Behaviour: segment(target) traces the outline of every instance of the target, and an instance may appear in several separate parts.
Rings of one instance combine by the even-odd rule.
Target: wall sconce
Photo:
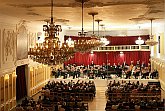
[[[30,71],[33,72],[33,67],[30,67]]]
[[[13,77],[17,78],[15,77],[17,77],[16,72],[13,72]]]
[[[9,75],[7,73],[4,77],[5,80],[9,80]]]
[[[121,50],[120,54],[124,54]]]

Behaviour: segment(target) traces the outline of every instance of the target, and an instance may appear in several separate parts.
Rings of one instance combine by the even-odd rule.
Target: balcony
[[[99,47],[92,50],[95,51],[100,52],[103,51],[150,51],[150,47],[147,45],[119,45],[121,46],[117,45],[119,46],[107,46]]]

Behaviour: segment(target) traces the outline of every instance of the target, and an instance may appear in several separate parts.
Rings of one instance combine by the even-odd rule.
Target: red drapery
[[[94,52],[93,54],[89,53],[83,53],[85,54],[80,53],[76,53],[74,57],[75,58],[70,59],[70,60],[65,62],[65,65],[70,64],[74,64],[74,63],[78,65],[83,65],[81,64],[88,65],[92,62],[90,61],[94,61],[94,64],[102,65],[103,63],[107,64],[108,63],[112,64],[111,65],[115,63],[117,64],[118,63],[122,64],[125,61],[129,66],[131,61],[134,61],[134,64],[136,64],[136,61],[140,60],[140,62],[144,62],[147,65],[149,61],[150,57],[150,51],[124,51],[123,54],[119,54],[121,53],[117,51],[118,52]]]
[[[136,45],[135,42],[138,38],[139,36],[122,36],[124,37],[120,36],[122,37],[116,36],[117,37],[112,36],[114,37],[111,36],[110,37],[106,37],[110,42],[109,46],[110,45]],[[141,39],[145,41],[148,39],[149,39],[149,35],[142,35],[141,36],[140,35]]]

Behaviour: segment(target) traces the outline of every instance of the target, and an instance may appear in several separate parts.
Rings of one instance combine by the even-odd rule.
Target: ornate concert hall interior
[[[163,111],[165,107],[165,47],[165,4],[164,0],[61,0],[0,0],[0,76],[0,111],[105,111],[125,111],[156,110]]]

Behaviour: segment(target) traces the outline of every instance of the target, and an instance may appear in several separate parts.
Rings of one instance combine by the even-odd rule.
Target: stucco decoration
[[[27,59],[28,57],[28,36],[26,27],[23,22],[18,28],[17,31],[17,60]]]
[[[2,34],[2,61],[4,65],[6,62],[11,62],[15,60],[15,56],[16,44],[16,33],[13,31],[5,29],[4,28],[2,32],[1,30]]]

